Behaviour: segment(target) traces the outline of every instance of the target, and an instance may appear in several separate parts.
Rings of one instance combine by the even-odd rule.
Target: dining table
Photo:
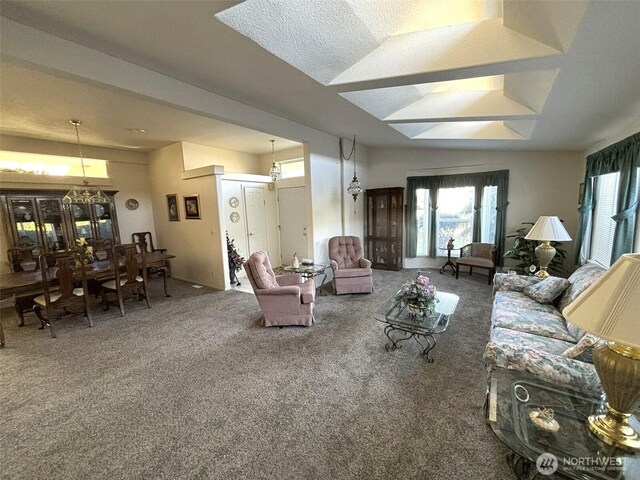
[[[44,288],[42,274],[40,270],[9,273],[0,273],[0,299],[8,298],[13,295],[17,297],[32,295],[36,295],[42,293]],[[88,279],[94,279],[98,280],[112,276],[115,271],[115,267],[112,259],[97,260],[87,266],[86,274]],[[146,254],[146,267],[162,267],[171,259],[175,258],[175,256],[167,253],[153,252]],[[164,291],[166,296],[170,296],[167,290],[166,277],[166,272],[162,269],[164,282]],[[56,267],[50,267],[47,278],[55,278],[55,273]],[[142,263],[141,254],[137,254],[138,263]]]

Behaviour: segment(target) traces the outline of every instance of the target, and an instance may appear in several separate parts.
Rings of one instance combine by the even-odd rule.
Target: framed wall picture
[[[166,194],[167,200],[168,215],[169,221],[180,221],[178,202],[178,195],[174,193],[175,194]]]
[[[184,201],[185,213],[185,219],[200,219],[201,217],[199,201],[199,195],[191,195],[189,196],[183,196]]]

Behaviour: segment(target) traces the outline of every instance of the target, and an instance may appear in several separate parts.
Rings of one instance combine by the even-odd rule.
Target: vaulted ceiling
[[[639,119],[640,106],[640,1],[454,0],[276,0],[160,2],[60,1],[2,1],[0,13],[8,18],[320,130],[340,136],[358,135],[360,142],[373,146],[404,146],[446,148],[582,150]],[[2,89],[1,96],[22,95],[29,102],[27,93]],[[126,125],[128,119],[112,119]]]

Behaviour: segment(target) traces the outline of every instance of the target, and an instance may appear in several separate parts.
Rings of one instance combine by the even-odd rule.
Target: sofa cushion
[[[562,353],[562,356],[568,358],[574,358],[591,363],[593,363],[592,350],[593,346],[599,342],[600,338],[590,334],[585,334],[576,345],[570,347]]]
[[[561,354],[568,348],[572,346],[569,342],[504,328],[494,328],[491,333],[491,339],[485,348],[484,355],[485,364],[489,372],[496,368],[503,368],[528,372],[550,382],[573,386],[585,391],[596,393],[600,393],[601,389],[599,378],[592,364],[564,357]]]
[[[516,293],[512,295],[505,295],[505,292],[501,292],[496,295],[492,316],[492,328],[506,328],[518,331],[537,335],[543,337],[551,338],[573,343],[576,341],[566,328],[566,324],[563,318],[552,306],[544,305],[550,308],[546,311],[530,309],[527,305],[528,301],[541,305],[525,296],[524,294]],[[513,298],[520,295],[521,302],[513,302]]]
[[[544,279],[543,281],[527,287],[523,291],[523,293],[532,299],[540,303],[551,303],[559,296],[560,296],[569,285],[569,281],[563,278],[550,276]]]
[[[577,269],[569,278],[569,285],[560,298],[558,306],[559,311],[561,311],[572,302],[597,279],[606,271],[605,268],[594,262],[588,262]]]
[[[523,310],[530,310],[539,312],[554,313],[560,315],[560,313],[554,305],[550,304],[542,304],[528,297],[521,292],[503,291],[496,293],[494,303],[494,311],[498,308],[506,310],[512,309]]]

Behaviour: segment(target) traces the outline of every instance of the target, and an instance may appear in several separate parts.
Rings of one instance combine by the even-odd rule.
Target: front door
[[[244,187],[243,192],[245,203],[247,226],[249,249],[250,254],[260,250],[268,252],[268,245],[265,198],[264,187]]]
[[[291,265],[293,254],[296,253],[300,261],[307,256],[307,234],[306,229],[307,225],[306,214],[305,187],[294,187],[292,188],[282,188],[278,190],[278,197],[282,265]]]

